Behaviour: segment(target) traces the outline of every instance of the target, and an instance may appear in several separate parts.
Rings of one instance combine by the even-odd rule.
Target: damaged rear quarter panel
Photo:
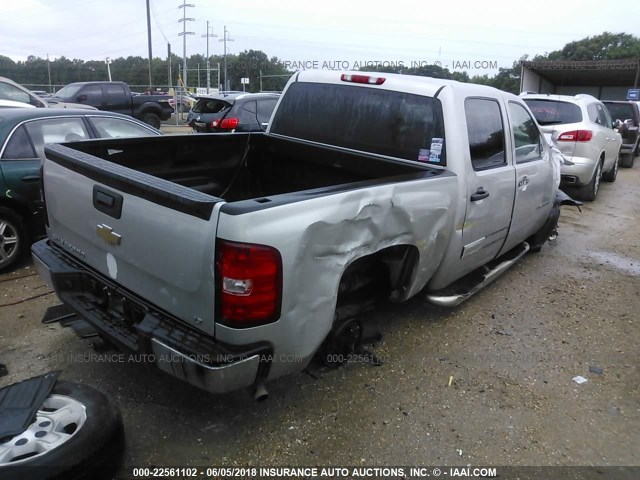
[[[255,243],[273,246],[281,252],[283,263],[283,289],[281,317],[277,322],[263,326],[239,330],[217,324],[216,337],[220,340],[235,344],[264,340],[271,342],[276,348],[270,377],[301,370],[300,362],[280,361],[281,356],[295,356],[298,361],[308,362],[332,326],[339,282],[345,269],[357,259],[394,245],[409,245],[417,247],[420,255],[403,300],[417,293],[426,283],[438,267],[449,241],[453,218],[450,213],[457,190],[457,179],[455,175],[444,175],[438,177],[359,189],[234,216],[221,213],[218,228],[218,236],[226,240]]]

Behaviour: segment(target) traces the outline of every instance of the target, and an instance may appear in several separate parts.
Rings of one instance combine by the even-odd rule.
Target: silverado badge
[[[111,245],[120,245],[122,237],[120,234],[114,232],[112,228],[105,224],[99,224],[96,228],[96,233],[107,243]]]

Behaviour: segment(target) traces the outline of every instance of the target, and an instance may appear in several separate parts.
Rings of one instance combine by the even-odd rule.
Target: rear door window
[[[465,112],[471,161],[474,171],[500,167],[506,165],[504,130],[502,116],[498,102],[492,99],[476,98],[466,98],[465,103]]]
[[[104,88],[106,92],[106,105],[117,105],[125,102],[126,96],[126,92],[123,86],[119,84],[106,84]]]
[[[29,122],[26,126],[28,132],[34,144],[37,153],[39,157],[44,157],[44,145],[48,143],[60,143],[81,140],[91,138],[82,118],[78,117],[65,117],[63,118],[50,118]]]
[[[103,95],[101,87],[98,85],[87,85],[80,90],[79,97],[80,97],[79,101],[83,101],[89,104],[94,105],[99,105],[103,100]],[[80,99],[84,96],[86,96],[86,100]]]
[[[272,133],[360,151],[443,166],[446,162],[446,149],[442,109],[439,99],[430,97],[369,87],[302,82],[291,84],[281,100],[271,128]]]
[[[541,99],[524,99],[539,124],[543,126],[548,125],[565,124],[578,123],[582,121],[582,114],[579,106],[572,103],[562,101]]]

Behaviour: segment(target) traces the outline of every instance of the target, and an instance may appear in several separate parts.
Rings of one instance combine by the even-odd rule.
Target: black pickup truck
[[[76,82],[67,85],[54,94],[52,100],[77,103],[93,106],[101,110],[110,111],[132,116],[156,128],[160,128],[161,122],[170,118],[173,110],[169,103],[170,96],[164,95],[139,95],[133,94],[125,82],[109,82],[93,81],[91,82]]]

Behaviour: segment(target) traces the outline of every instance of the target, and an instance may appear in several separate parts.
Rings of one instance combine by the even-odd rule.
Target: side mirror
[[[620,129],[618,128],[622,127],[623,123],[620,119],[616,119],[614,123],[613,121],[613,128]]]
[[[87,97],[88,98],[86,94],[82,94],[84,95],[78,95],[76,98],[78,102],[80,102],[87,101]]]

